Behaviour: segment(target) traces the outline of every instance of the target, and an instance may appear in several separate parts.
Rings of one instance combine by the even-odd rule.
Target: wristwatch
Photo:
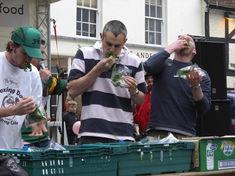
[[[197,85],[192,87],[192,90],[196,90],[200,88],[202,86],[199,84]]]
[[[139,94],[139,90],[137,88],[136,91],[134,95],[138,95]]]

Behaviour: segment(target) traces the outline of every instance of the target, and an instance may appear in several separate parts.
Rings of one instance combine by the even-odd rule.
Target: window
[[[97,23],[96,25],[97,19],[96,21],[97,11],[97,0],[77,0],[77,13],[76,30],[76,34],[80,36],[88,37],[92,37],[96,38],[96,31]]]
[[[162,43],[163,24],[162,5],[162,0],[145,0],[145,43],[150,44],[161,45]]]

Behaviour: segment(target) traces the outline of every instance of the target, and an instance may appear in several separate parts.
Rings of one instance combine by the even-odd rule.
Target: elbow
[[[144,102],[144,97],[140,99],[138,103],[139,104],[143,104]]]
[[[77,92],[74,85],[72,84],[74,83],[69,82],[67,86],[68,93],[71,98],[75,98],[77,96]]]
[[[144,93],[141,92],[138,98],[135,99],[134,103],[138,105],[143,104],[145,99],[145,97]]]
[[[206,108],[205,107],[206,111],[205,113],[211,110],[212,102],[211,104],[211,99],[209,98],[207,98],[206,101],[205,105],[206,104],[205,106]]]
[[[68,93],[71,98],[73,99],[77,96],[75,92],[76,91],[71,90],[73,89],[68,89]]]
[[[207,113],[209,110],[210,112],[211,106],[211,105],[210,101],[207,101],[206,103],[205,101],[204,108],[203,107],[201,111],[203,115]]]
[[[209,112],[211,108],[211,104],[208,104],[205,109],[205,110],[204,114],[208,112],[208,110]]]

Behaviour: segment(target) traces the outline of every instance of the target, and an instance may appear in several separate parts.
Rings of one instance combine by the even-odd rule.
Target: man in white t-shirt
[[[36,58],[40,59],[43,57],[40,50],[40,43],[41,37],[40,33],[36,28],[32,27],[20,27],[12,32],[11,39],[7,45],[6,51],[0,53],[0,142],[0,148],[6,149],[11,148],[22,148],[22,141],[20,133],[20,130],[26,114],[28,114],[34,111],[36,107],[36,104],[41,104],[42,92],[42,86],[41,81],[38,70],[34,66],[30,64],[32,58]]]

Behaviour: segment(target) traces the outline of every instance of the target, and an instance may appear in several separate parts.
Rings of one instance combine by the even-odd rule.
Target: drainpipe
[[[210,19],[209,21],[210,13],[210,9],[208,0],[204,0],[206,4],[205,19],[205,36],[206,40],[209,40],[210,36]]]

